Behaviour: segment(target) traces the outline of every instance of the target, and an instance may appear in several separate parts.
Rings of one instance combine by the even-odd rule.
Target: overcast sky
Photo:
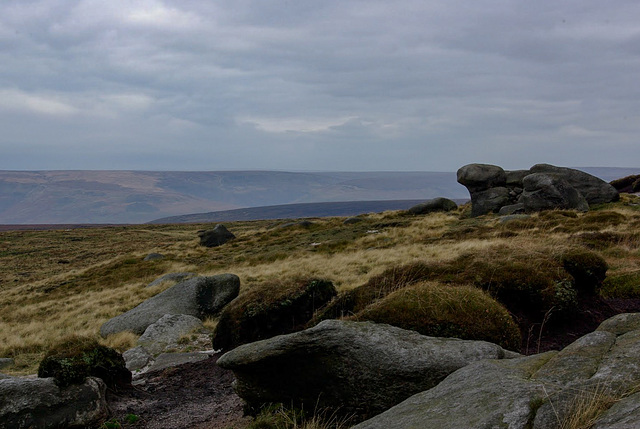
[[[525,168],[540,162],[569,166],[605,166],[640,167],[640,3],[636,0],[484,0],[462,1],[408,0],[289,0],[139,0],[4,0],[0,1],[0,169],[98,169],[193,170],[252,169],[360,171],[371,170],[453,171],[473,161],[500,165],[508,169]]]

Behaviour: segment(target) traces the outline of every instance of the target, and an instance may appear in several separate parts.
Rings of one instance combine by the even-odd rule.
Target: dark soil
[[[136,381],[141,383],[125,389],[120,389],[116,392],[108,390],[107,399],[113,417],[125,428],[148,429],[179,429],[183,428],[202,429],[244,429],[250,420],[243,418],[243,402],[234,392],[231,385],[234,379],[232,372],[221,368],[216,365],[219,354],[203,361],[183,365],[155,372],[145,373]],[[128,414],[138,416],[139,420],[133,424],[126,424]]]

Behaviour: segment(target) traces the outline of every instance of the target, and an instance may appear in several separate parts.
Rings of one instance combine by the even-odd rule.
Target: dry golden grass
[[[355,288],[388,268],[419,261],[451,261],[466,253],[485,253],[508,259],[512,248],[519,253],[554,255],[573,245],[596,249],[609,263],[611,275],[640,273],[640,209],[633,200],[626,198],[620,202],[586,214],[560,212],[534,215],[530,219],[501,223],[495,215],[469,219],[464,217],[465,207],[455,213],[413,217],[393,212],[363,216],[363,222],[345,226],[340,218],[312,219],[314,224],[308,228],[295,227],[279,228],[284,221],[235,222],[225,224],[238,238],[220,247],[208,249],[198,245],[197,231],[213,225],[149,225],[46,231],[12,231],[0,233],[0,357],[15,357],[17,364],[11,371],[18,373],[33,372],[36,363],[49,345],[70,333],[97,337],[98,328],[107,320],[131,308],[170,285],[145,288],[148,283],[166,273],[184,271],[207,275],[229,272],[240,275],[243,290],[264,281],[289,277],[319,277],[331,280],[340,291]],[[124,349],[136,339],[127,336],[107,341]],[[152,251],[166,255],[163,260],[144,262],[143,257]]]

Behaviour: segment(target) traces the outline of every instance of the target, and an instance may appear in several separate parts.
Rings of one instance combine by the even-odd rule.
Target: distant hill
[[[144,223],[157,219],[199,213],[217,212],[238,209],[306,203],[423,200],[441,196],[453,199],[469,199],[468,191],[456,182],[456,172],[295,172],[261,171],[185,172],[107,171],[0,171],[0,224],[87,224]],[[581,169],[608,181],[640,172],[640,169],[594,168]]]
[[[392,210],[405,210],[425,200],[396,200],[374,201],[333,202],[315,203],[308,203],[268,206],[203,213],[169,217],[155,220],[149,223],[155,224],[170,223],[204,223],[277,219],[295,219],[313,217],[352,216],[372,212],[377,213]],[[458,204],[469,200],[459,199]]]

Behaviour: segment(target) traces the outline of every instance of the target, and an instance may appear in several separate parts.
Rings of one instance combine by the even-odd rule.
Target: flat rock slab
[[[507,360],[491,360],[476,362],[454,372],[435,387],[415,395],[377,416],[358,425],[353,429],[367,429],[393,427],[399,429],[419,428],[428,429],[480,429],[489,428],[530,429],[556,429],[570,416],[575,415],[577,403],[591,400],[597,395],[622,398],[597,419],[593,428],[602,429],[628,429],[640,427],[640,394],[625,395],[629,389],[640,384],[640,330],[636,329],[640,315],[620,315],[604,322],[595,332],[585,335],[561,351]]]
[[[206,353],[199,353],[196,352],[192,353],[164,353],[159,355],[147,370],[147,372],[159,371],[168,368],[178,366],[189,363],[193,363],[207,359],[211,356]]]
[[[330,408],[346,414],[354,413],[360,416],[374,415],[394,405],[413,394],[433,387],[452,372],[475,361],[485,359],[500,359],[509,356],[501,347],[487,342],[429,337],[388,325],[365,322],[326,320],[314,327],[304,331],[243,345],[222,356],[218,361],[218,366],[233,370],[237,380],[236,391],[250,406],[256,408],[265,403],[304,403],[308,407]]]
[[[20,429],[35,428],[42,429],[66,427],[98,427],[103,420],[108,416],[108,407],[105,399],[106,387],[102,380],[92,377],[88,377],[83,384],[70,386],[62,389],[55,384],[53,378],[14,378],[0,380],[0,429]]]
[[[145,301],[128,312],[115,317],[104,323],[100,329],[100,334],[104,337],[118,332],[129,331],[139,335],[143,334],[149,325],[154,323],[166,314],[184,314],[202,319],[208,316],[217,315],[225,305],[238,296],[240,285],[239,277],[231,273],[207,277],[196,277],[178,284]]]

